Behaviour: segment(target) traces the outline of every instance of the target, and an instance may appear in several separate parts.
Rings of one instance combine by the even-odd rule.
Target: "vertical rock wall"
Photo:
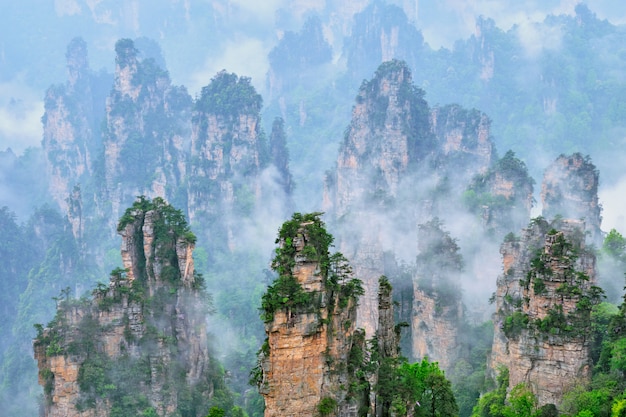
[[[266,322],[267,343],[262,361],[262,379],[259,389],[265,400],[265,417],[280,416],[317,415],[321,401],[328,401],[335,405],[337,415],[348,416],[355,412],[355,406],[348,401],[346,396],[349,383],[346,365],[352,346],[356,322],[356,301],[351,298],[344,305],[340,300],[340,294],[327,286],[329,277],[322,269],[319,261],[311,259],[305,252],[305,247],[310,246],[314,238],[309,233],[307,223],[303,223],[294,238],[280,241],[281,246],[291,245],[295,248],[294,263],[291,271],[296,281],[306,293],[311,294],[313,303],[305,308],[283,308],[274,312],[272,320]]]
[[[208,378],[209,360],[206,328],[197,280],[193,267],[193,241],[180,214],[160,199],[152,201],[141,200],[128,210],[121,222],[123,269],[113,270],[109,286],[99,285],[93,292],[94,300],[59,300],[57,315],[48,328],[41,330],[35,342],[35,355],[39,368],[40,384],[44,386],[44,416],[49,417],[74,417],[109,416],[114,408],[118,410],[130,407],[127,412],[147,412],[151,409],[159,415],[171,415],[177,411],[185,390],[210,398],[211,388]],[[198,415],[207,411],[198,409]]]

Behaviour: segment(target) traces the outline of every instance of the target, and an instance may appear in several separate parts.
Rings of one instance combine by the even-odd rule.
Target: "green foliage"
[[[325,397],[320,400],[317,406],[318,413],[322,417],[324,417],[332,415],[337,407],[337,402],[334,398],[330,397]]]
[[[529,323],[529,319],[528,315],[520,311],[515,311],[510,315],[505,318],[503,325],[503,330],[506,337],[510,339],[515,339],[520,335],[523,330],[527,328]]]
[[[319,263],[321,272],[326,288],[330,295],[330,299],[337,299],[340,308],[346,308],[351,300],[356,300],[364,291],[360,280],[351,277],[352,270],[346,258],[341,253],[329,254],[329,248],[333,241],[333,236],[326,231],[324,224],[319,217],[320,213],[305,214],[295,213],[290,220],[284,223],[279,230],[276,242],[281,244],[275,251],[276,255],[271,264],[273,270],[278,273],[278,277],[267,289],[261,300],[262,319],[266,322],[272,321],[275,311],[286,309],[291,312],[318,308],[315,302],[319,297],[314,293],[304,291],[293,274],[297,255],[296,240],[304,244],[300,254],[305,260]]]
[[[626,338],[620,338],[612,344],[611,353],[611,358],[610,362],[611,370],[623,373],[626,373]]]
[[[116,59],[116,63],[122,67],[128,66],[130,64],[136,59],[138,52],[134,45],[134,42],[130,39],[125,38],[117,41],[115,45]]]
[[[195,104],[196,110],[201,112],[208,113],[230,118],[233,118],[241,114],[258,114],[262,105],[262,99],[251,84],[251,79],[247,77],[239,77],[235,74],[221,71],[212,78],[210,84],[202,88],[201,95]]]
[[[618,260],[623,263],[626,262],[626,239],[615,229],[611,229],[604,239],[602,247],[602,253],[614,259]]]
[[[397,409],[408,411],[412,408],[416,415],[431,417],[440,416],[457,416],[459,410],[450,384],[436,362],[429,362],[426,358],[419,362],[412,364],[402,363],[398,369],[398,378],[396,396],[394,400]]]
[[[215,406],[210,408],[208,415],[207,413],[207,417],[224,417],[225,415],[225,411],[222,409],[218,407]]]
[[[502,367],[498,369],[497,386],[494,390],[486,393],[482,395],[478,403],[474,408],[472,413],[472,417],[504,417],[503,410],[505,406],[506,397],[509,383],[509,369]]]

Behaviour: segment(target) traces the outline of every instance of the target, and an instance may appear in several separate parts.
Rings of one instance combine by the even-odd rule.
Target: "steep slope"
[[[444,231],[439,220],[435,219],[418,227],[418,246],[419,254],[416,263],[416,274],[414,280],[413,308],[411,318],[412,354],[418,358],[428,358],[439,363],[440,367],[447,372],[452,368],[461,355],[460,330],[463,320],[464,310],[462,299],[461,283],[463,264],[458,245],[448,232]]]
[[[362,84],[353,109],[352,121],[345,134],[335,169],[325,178],[324,209],[330,213],[340,226],[339,238],[341,250],[351,258],[358,276],[363,280],[366,292],[360,303],[359,325],[366,329],[367,334],[373,334],[377,321],[375,309],[377,278],[386,273],[383,252],[389,251],[402,260],[413,260],[417,251],[413,236],[417,236],[417,224],[426,222],[434,216],[456,218],[461,202],[458,197],[476,174],[485,173],[491,165],[494,153],[489,131],[489,119],[477,110],[468,111],[454,105],[430,110],[424,98],[424,92],[413,85],[410,71],[404,62],[391,61],[380,65],[373,79]]]
[[[167,72],[151,58],[141,59],[133,41],[129,39],[121,39],[116,44],[116,61],[114,85],[106,104],[106,128],[104,134],[104,177],[106,185],[106,197],[110,201],[113,219],[119,218],[121,208],[130,204],[137,195],[165,198],[184,207],[186,201],[180,198],[179,191],[185,179],[190,127],[191,98],[184,87],[172,86]]]
[[[34,344],[39,370],[40,384],[44,386],[46,416],[106,416],[141,412],[147,415],[174,415],[184,411],[184,415],[205,416],[213,392],[220,389],[220,382],[212,369],[214,360],[209,356],[205,321],[206,305],[202,289],[202,277],[195,273],[192,255],[195,237],[189,230],[182,213],[158,198],[152,201],[142,198],[126,211],[118,226],[122,239],[123,267],[112,271],[109,285],[101,284],[93,291],[93,299],[72,299],[67,292],[58,300],[56,317],[45,329],[40,325]]]
[[[103,92],[109,87],[110,74],[95,74],[89,67],[86,42],[80,38],[75,38],[69,44],[66,52],[68,79],[65,84],[52,86],[45,93],[45,112],[42,118],[43,134],[42,146],[46,155],[46,170],[50,193],[63,212],[69,211],[67,199],[76,184],[88,182],[98,169],[97,162],[101,144],[101,139],[99,134],[100,122],[104,113],[104,101]],[[79,222],[73,222],[73,234],[78,238],[82,236],[82,228]]]
[[[595,286],[595,258],[592,252],[586,251],[583,237],[585,224],[574,221],[567,221],[550,225],[542,220],[537,220],[523,232],[522,238],[504,243],[502,247],[505,268],[504,273],[498,280],[498,289],[496,293],[496,313],[494,342],[491,364],[493,370],[504,364],[509,370],[511,387],[521,383],[527,384],[536,396],[539,404],[560,404],[563,393],[577,381],[590,379],[590,314],[592,306],[600,301],[601,290]]]
[[[463,201],[470,211],[479,216],[485,228],[494,235],[495,239],[500,239],[510,232],[514,232],[524,227],[529,219],[533,203],[533,190],[534,180],[530,177],[525,163],[516,157],[512,151],[508,151],[504,156],[496,161],[486,173],[475,176],[463,196]]]
[[[593,185],[597,183],[597,174],[589,160],[575,154],[571,157],[561,156],[547,169],[542,190],[544,213],[551,214],[566,207],[577,216],[573,219],[557,218],[550,223],[541,217],[533,220],[519,238],[510,233],[502,244],[503,272],[498,278],[495,296],[496,310],[494,321],[494,339],[490,367],[495,372],[501,364],[509,369],[509,387],[522,383],[526,384],[537,397],[539,405],[552,404],[559,406],[565,391],[577,381],[590,380],[591,348],[590,342],[591,308],[601,300],[602,290],[596,286],[596,261],[594,251],[587,248],[586,235],[590,228],[592,238],[595,230],[599,230],[597,195]],[[565,190],[559,199],[555,198],[555,190]],[[591,219],[590,227],[580,217]],[[583,185],[579,189],[571,184]]]
[[[249,216],[253,203],[260,192],[260,185],[257,181],[258,174],[268,163],[267,147],[261,127],[259,113],[263,100],[251,84],[249,78],[241,77],[222,71],[212,79],[210,84],[202,89],[202,94],[195,104],[191,142],[189,187],[188,198],[189,216],[192,222],[201,214],[213,219],[226,212]]]
[[[541,192],[544,217],[551,218],[557,215],[565,218],[580,219],[584,220],[592,242],[598,245],[602,242],[602,233],[600,229],[601,221],[601,207],[598,201],[599,173],[589,156],[583,157],[579,152],[568,156],[564,155],[559,156],[545,171]]]
[[[378,365],[386,358],[394,359],[397,355],[398,336],[395,331],[390,285],[386,279],[381,278],[378,298],[379,320],[377,336],[370,346],[366,345],[364,332],[356,328],[357,301],[362,292],[360,281],[352,276],[352,271],[346,259],[339,253],[329,255],[328,248],[333,241],[316,213],[305,215],[296,214],[281,227],[273,268],[279,275],[263,297],[262,310],[266,328],[267,340],[261,350],[255,376],[259,389],[265,400],[265,416],[306,415],[333,415],[342,416],[363,415],[369,409],[371,413],[389,412],[390,405],[376,395],[374,389],[378,379]]]
[[[265,416],[300,415],[314,415],[327,403],[339,408],[340,416],[354,406],[347,400],[348,374],[346,367],[351,348],[358,334],[356,327],[356,302],[362,291],[359,281],[351,276],[351,269],[341,255],[330,255],[328,251],[332,238],[325,230],[322,222],[315,214],[302,216],[296,214],[291,221],[285,223],[279,233],[279,245],[272,267],[279,275],[263,297],[262,310],[266,328],[267,339],[262,350],[257,377],[260,390],[265,399]]]

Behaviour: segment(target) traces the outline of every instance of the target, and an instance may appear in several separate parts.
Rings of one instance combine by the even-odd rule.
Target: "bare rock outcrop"
[[[159,67],[153,59],[141,59],[133,41],[129,39],[121,39],[116,44],[116,61],[114,83],[110,94],[106,101],[106,127],[103,133],[105,196],[111,203],[112,218],[119,218],[121,209],[132,202],[137,195],[166,198],[181,203],[177,190],[182,184],[187,173],[187,160],[189,144],[190,120],[192,100],[184,87],[172,86],[167,71]]]
[[[98,134],[94,132],[97,117],[96,113],[102,108],[97,104],[98,98],[93,85],[97,78],[89,68],[86,43],[81,39],[76,37],[69,44],[66,52],[68,75],[68,80],[65,84],[52,86],[47,90],[44,101],[45,105],[45,112],[42,118],[43,128],[42,146],[46,155],[45,162],[50,194],[64,213],[68,210],[68,200],[74,186],[93,174],[95,169],[94,162],[96,150],[100,142]],[[75,238],[81,238],[80,228],[73,227]]]
[[[328,257],[328,245],[332,239],[325,231],[317,215],[306,215],[302,217],[294,215],[294,219],[284,224],[279,235],[280,245],[272,266],[280,275],[264,296],[262,305],[267,337],[260,359],[257,382],[265,401],[265,416],[318,415],[320,407],[329,407],[342,416],[354,415],[356,405],[348,400],[349,373],[346,367],[352,347],[358,340],[358,332],[356,328],[356,300],[361,292],[359,281],[351,277],[351,271],[345,259]]]
[[[455,105],[430,110],[424,98],[424,92],[413,85],[411,73],[406,63],[396,60],[382,63],[371,80],[363,82],[353,108],[351,123],[346,131],[335,169],[327,175],[324,190],[324,208],[339,225],[339,248],[352,260],[359,277],[364,282],[365,294],[359,307],[358,326],[365,328],[368,335],[373,335],[377,325],[375,302],[378,277],[386,273],[383,253],[391,252],[406,260],[414,257],[417,250],[414,237],[417,233],[417,225],[439,215],[450,213],[459,204],[450,204],[450,200],[456,201],[476,174],[484,174],[492,163],[494,151],[489,131],[490,121],[484,114],[475,110],[469,111]],[[368,224],[367,228],[358,225]]]

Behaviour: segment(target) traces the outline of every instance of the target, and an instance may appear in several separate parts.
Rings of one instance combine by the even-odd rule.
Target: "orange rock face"
[[[262,358],[262,380],[259,384],[259,389],[265,400],[265,417],[292,416],[311,416],[318,415],[318,406],[323,399],[331,398],[336,402],[339,415],[355,409],[355,405],[347,401],[348,373],[346,366],[356,327],[356,303],[351,299],[342,308],[337,297],[325,286],[325,280],[318,261],[307,259],[303,252],[306,245],[310,243],[305,223],[291,243],[296,250],[295,263],[292,269],[293,276],[305,292],[312,294],[313,305],[303,308],[284,308],[274,312],[272,320],[266,323],[267,349]],[[281,241],[283,246],[288,243]]]

